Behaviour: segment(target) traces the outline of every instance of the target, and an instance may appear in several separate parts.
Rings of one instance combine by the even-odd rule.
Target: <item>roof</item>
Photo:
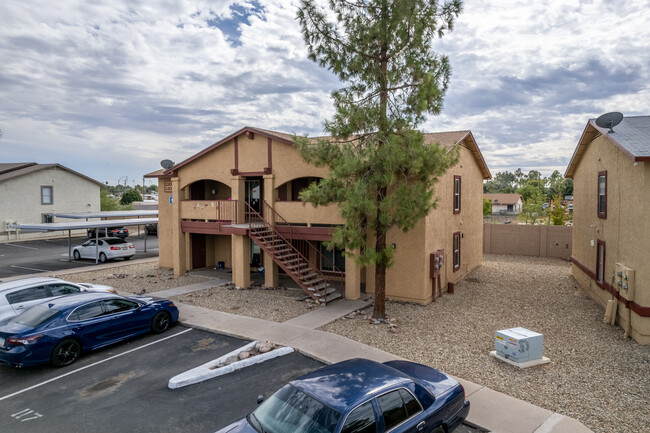
[[[483,196],[486,199],[490,200],[492,204],[502,204],[506,205],[513,204],[517,204],[519,200],[522,200],[522,196],[519,194],[509,193],[511,194],[505,193],[484,193]]]
[[[13,224],[9,226],[12,228],[18,228],[24,231],[33,231],[42,232],[68,230],[83,229],[128,226],[137,225],[158,224],[158,218],[135,218],[133,219],[120,219],[96,221],[80,221],[68,222],[46,223],[20,224]]]
[[[0,183],[12,179],[43,170],[56,168],[64,170],[81,177],[100,186],[105,186],[102,183],[89,177],[75,171],[60,164],[40,164],[32,162],[30,163],[0,163]]]
[[[294,145],[293,134],[286,133],[250,127],[245,127],[232,134],[197,153],[167,170],[163,169],[145,175],[146,178],[158,178],[169,177],[180,168],[236,137],[244,133],[256,133],[279,142],[290,145]],[[491,174],[477,144],[471,131],[467,130],[463,131],[458,131],[431,133],[425,133],[425,143],[428,144],[438,143],[446,149],[458,144],[462,145],[471,151],[477,162],[483,175],[483,179],[491,179]],[[309,139],[315,141],[319,139],[328,138],[326,135],[321,137],[312,137]]]
[[[316,370],[300,377],[289,383],[292,385],[337,411],[342,413],[360,401],[386,388],[413,381],[407,375],[389,366],[365,359],[351,359]]]
[[[595,119],[589,119],[576,148],[566,171],[565,177],[572,178],[579,163],[589,144],[596,138],[600,136],[604,136],[614,145],[622,151],[635,162],[646,161],[650,161],[650,116],[632,116],[628,117],[624,117],[621,123],[613,127],[613,132],[609,133],[609,128],[602,128],[596,125]]]

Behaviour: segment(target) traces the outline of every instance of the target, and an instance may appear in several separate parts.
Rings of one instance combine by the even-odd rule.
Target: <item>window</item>
[[[607,218],[607,171],[602,171],[598,173],[598,217],[605,219]]]
[[[42,223],[53,223],[53,216],[50,214],[42,214]]]
[[[74,293],[78,293],[82,290],[75,286],[68,284],[51,284],[49,287],[51,291],[51,296],[58,296],[70,294]]]
[[[320,269],[324,271],[335,271],[334,266],[337,271],[345,272],[345,258],[343,254],[343,250],[336,248],[336,247],[330,250],[328,250],[325,243],[321,241],[320,246],[320,251],[322,255],[320,259]]]
[[[127,311],[134,310],[138,308],[139,304],[135,302],[127,300],[119,299],[112,299],[104,301],[104,306],[106,310],[106,314],[112,314]]]
[[[49,205],[53,204],[53,187],[51,186],[41,186],[41,204],[44,205]]]
[[[386,432],[387,431],[402,423],[421,411],[421,407],[419,403],[411,393],[404,389],[399,389],[383,395],[377,398],[384,420]]]
[[[353,410],[348,416],[340,433],[375,433],[377,429],[374,411],[371,400]]]
[[[82,306],[78,308],[69,316],[69,320],[73,321],[77,321],[89,319],[98,317],[104,315],[104,310],[102,307],[102,301],[97,301]]]
[[[11,304],[21,303],[45,298],[49,297],[47,291],[46,286],[38,286],[20,290],[6,295],[7,301]]]
[[[454,179],[454,191],[453,204],[454,208],[453,213],[458,215],[461,211],[461,176],[455,174]]]
[[[604,280],[605,258],[606,250],[606,246],[605,241],[597,240],[597,252],[596,275],[596,280],[597,284],[602,286]]]
[[[461,266],[461,232],[455,232],[453,235],[453,270],[454,272],[459,270]]]

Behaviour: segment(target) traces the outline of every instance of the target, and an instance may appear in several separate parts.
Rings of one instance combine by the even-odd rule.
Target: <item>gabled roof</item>
[[[250,127],[245,127],[232,134],[197,153],[167,170],[163,169],[152,172],[143,176],[146,178],[160,178],[169,177],[180,168],[234,138],[246,132],[256,133],[282,143],[290,145],[294,145],[293,138],[293,134],[289,134],[280,132]],[[450,148],[458,144],[463,145],[471,151],[477,162],[483,175],[483,179],[491,179],[491,174],[474,138],[473,134],[468,130],[464,131],[459,131],[432,133],[425,133],[425,143],[430,144],[437,143],[446,148]],[[328,137],[324,136],[322,137],[310,137],[311,141]]]
[[[499,205],[513,205],[518,203],[523,197],[519,194],[509,193],[484,193],[483,196],[486,199],[490,200],[492,204]]]
[[[632,116],[630,117],[624,117],[622,121],[613,128],[614,132],[610,133],[608,128],[602,128],[596,125],[595,119],[590,119],[587,124],[584,130],[565,173],[565,177],[572,178],[577,167],[590,142],[602,134],[614,145],[622,151],[635,162],[646,161],[650,161],[650,116]]]
[[[75,171],[59,164],[39,164],[31,162],[33,163],[0,163],[0,183],[12,179],[33,173],[39,171],[48,169],[57,168],[70,172],[100,186],[105,186],[102,183]]]

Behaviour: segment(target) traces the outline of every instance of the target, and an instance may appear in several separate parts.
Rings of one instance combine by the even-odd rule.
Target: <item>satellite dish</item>
[[[168,170],[172,168],[175,164],[174,162],[168,159],[164,159],[166,160],[162,160],[160,163],[162,167]]]
[[[614,133],[613,127],[619,124],[623,119],[623,114],[619,112],[611,112],[602,115],[597,118],[596,121],[597,126],[604,128],[609,128],[608,133]]]

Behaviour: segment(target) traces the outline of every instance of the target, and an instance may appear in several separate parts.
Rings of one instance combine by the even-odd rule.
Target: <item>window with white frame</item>
[[[455,174],[454,179],[454,185],[453,208],[453,214],[457,214],[461,212],[461,176]]]
[[[44,205],[49,205],[53,204],[53,186],[41,186],[41,204]]]

